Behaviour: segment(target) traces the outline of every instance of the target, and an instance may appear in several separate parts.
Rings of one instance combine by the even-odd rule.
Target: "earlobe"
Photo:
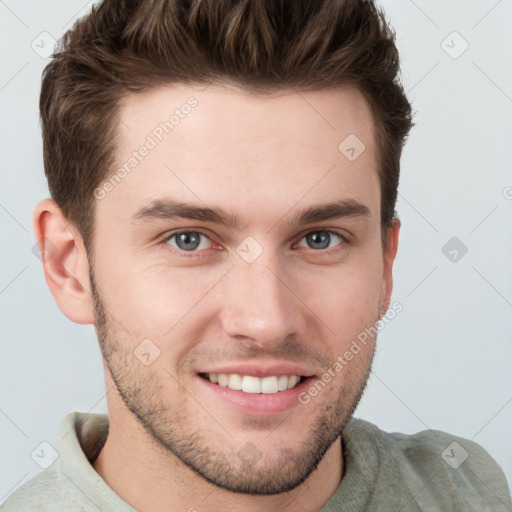
[[[394,218],[387,232],[385,245],[383,253],[383,283],[381,291],[381,301],[380,316],[382,317],[387,312],[390,303],[393,286],[393,277],[392,273],[393,265],[397,252],[400,226],[400,222],[398,218]]]
[[[72,321],[81,324],[94,324],[94,311],[89,282],[89,266],[85,249],[82,239],[76,227],[67,220],[53,199],[45,199],[37,204],[33,214],[33,226],[41,257],[46,281],[61,311]]]

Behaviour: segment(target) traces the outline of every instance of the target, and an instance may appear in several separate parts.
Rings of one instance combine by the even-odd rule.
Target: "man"
[[[398,81],[398,57],[392,33],[383,16],[370,1],[170,1],[123,2],[111,0],[103,3],[65,35],[60,50],[44,72],[41,99],[45,168],[52,196],[36,206],[33,225],[42,250],[46,280],[62,312],[75,323],[94,323],[104,360],[109,416],[73,412],[62,421],[55,448],[59,456],[52,466],[11,495],[4,510],[206,511],[229,510],[287,511],[512,510],[505,477],[490,456],[477,444],[435,430],[410,436],[385,433],[369,423],[352,418],[369,376],[379,326],[391,305],[392,273],[400,226],[395,214],[401,148],[412,125],[411,108]]]

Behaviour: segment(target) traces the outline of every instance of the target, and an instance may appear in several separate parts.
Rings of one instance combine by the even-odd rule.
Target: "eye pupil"
[[[319,231],[321,232],[316,232],[308,234],[306,238],[309,246],[314,249],[324,249],[330,245],[331,238],[330,233],[323,231]]]
[[[200,236],[196,233],[191,232],[189,233],[183,233],[176,235],[176,244],[180,249],[188,251],[196,249],[200,243]]]

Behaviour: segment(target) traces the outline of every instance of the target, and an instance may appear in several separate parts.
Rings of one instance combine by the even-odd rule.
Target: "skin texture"
[[[149,151],[125,177],[96,202],[94,257],[90,262],[78,232],[49,198],[38,204],[34,213],[35,236],[51,240],[57,251],[44,265],[47,282],[61,310],[74,322],[95,324],[104,359],[110,426],[108,439],[93,467],[126,502],[141,511],[186,510],[320,510],[342,480],[344,469],[340,434],[359,401],[369,374],[375,346],[374,338],[306,405],[298,402],[278,413],[244,413],[220,397],[198,374],[226,364],[249,363],[261,368],[284,363],[297,364],[319,379],[365,328],[373,326],[387,309],[392,288],[392,266],[397,250],[399,223],[395,220],[383,245],[380,222],[380,192],[372,113],[362,94],[352,88],[297,93],[292,91],[258,96],[219,84],[201,88],[177,84],[124,98],[121,108],[116,169],[122,166],[172,112],[193,97],[197,104]],[[166,198],[200,207],[221,208],[238,219],[238,226],[198,219],[133,219],[134,214],[153,200]],[[367,208],[367,215],[352,215],[298,225],[293,221],[304,209],[340,201],[358,202]],[[201,244],[195,251],[180,250],[174,235],[177,230],[202,233]],[[351,133],[365,144],[365,150],[352,162],[337,147]],[[306,234],[332,231],[329,248],[318,248]],[[136,356],[144,339],[143,352],[159,356],[146,365]],[[239,248],[258,258],[248,264]],[[251,463],[241,457],[249,451]]]

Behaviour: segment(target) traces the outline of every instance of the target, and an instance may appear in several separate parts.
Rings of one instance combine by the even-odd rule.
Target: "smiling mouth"
[[[200,373],[199,376],[206,380],[221,387],[226,387],[230,389],[252,394],[274,394],[292,389],[308,378],[308,377],[296,375],[283,375],[269,376],[261,378],[255,376],[249,375],[214,373]]]

